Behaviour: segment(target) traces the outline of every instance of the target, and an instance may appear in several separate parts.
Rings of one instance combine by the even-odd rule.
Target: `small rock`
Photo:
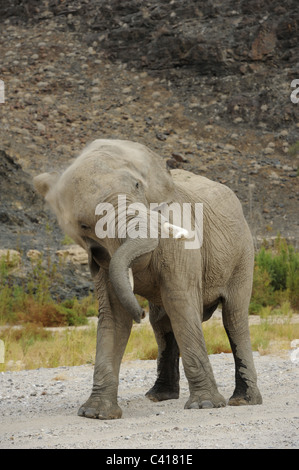
[[[160,133],[157,132],[156,134],[156,138],[161,141],[165,141],[167,138],[168,137],[164,134]]]
[[[276,34],[274,29],[269,31],[262,27],[259,31],[252,44],[251,53],[251,58],[254,60],[262,60],[264,56],[268,55],[275,49],[276,43]]]
[[[181,153],[174,152],[173,151],[172,156],[177,162],[186,162],[188,161]]]
[[[50,105],[54,105],[55,104],[55,100],[52,96],[46,95],[48,96],[44,96],[42,99],[42,101],[46,104]]]
[[[76,245],[71,245],[66,249],[57,251],[56,254],[60,257],[68,259],[74,263],[82,265],[87,265],[88,263],[88,256],[86,251],[82,248]]]
[[[180,168],[180,164],[176,161],[173,159],[167,159],[166,162],[168,168],[173,169]]]
[[[29,93],[25,93],[23,99],[25,104],[30,105],[32,104],[32,95]]]
[[[93,55],[97,54],[96,53],[96,51],[92,48],[94,47],[89,47],[88,50],[88,54]]]
[[[33,260],[37,260],[38,259],[42,256],[41,252],[35,249],[32,249],[28,251],[26,255],[27,257],[28,258]]]
[[[123,88],[122,92],[123,94],[127,94],[131,93],[131,87],[129,86],[124,88]]]
[[[40,122],[36,122],[36,126],[39,131],[41,132],[45,132],[46,130],[46,126]]]
[[[279,175],[275,172],[273,171],[269,174],[269,178],[273,180],[277,180],[279,179]]]
[[[49,19],[53,17],[53,13],[50,11],[46,10],[46,11],[41,12],[39,16],[41,17],[39,18],[45,19]]]
[[[265,148],[263,152],[265,155],[269,155],[274,153],[274,149],[270,147],[266,147],[268,148]]]
[[[44,89],[48,87],[49,86],[49,82],[43,81],[39,82],[38,82],[36,86],[40,89]]]
[[[56,151],[63,154],[70,155],[72,153],[72,149],[70,145],[63,144],[56,146]],[[59,127],[61,127],[60,125]]]

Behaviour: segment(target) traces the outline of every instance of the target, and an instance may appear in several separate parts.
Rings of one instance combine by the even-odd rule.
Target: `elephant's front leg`
[[[190,396],[184,408],[204,408],[221,407],[226,406],[226,400],[218,391],[208,356],[202,331],[199,300],[195,293],[183,291],[172,282],[164,289],[163,296],[163,303],[166,311],[170,318],[171,323],[181,355],[185,373],[189,386]]]
[[[101,273],[97,278],[97,288],[99,300],[99,316],[97,334],[96,354],[92,392],[88,400],[79,408],[78,415],[90,418],[107,419],[114,419],[122,417],[122,411],[117,402],[117,398],[119,379],[119,373],[120,365],[123,355],[130,333],[132,325],[132,321],[131,317],[121,306],[116,298],[112,288],[105,278],[105,273]]]

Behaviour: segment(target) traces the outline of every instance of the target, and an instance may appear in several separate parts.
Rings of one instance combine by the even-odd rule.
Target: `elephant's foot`
[[[245,394],[237,390],[236,390],[228,402],[228,405],[232,406],[251,405],[255,405],[262,404],[262,397],[257,387],[248,387]]]
[[[167,388],[165,385],[164,387],[160,385],[155,384],[146,394],[145,396],[149,399],[155,402],[173,399],[178,399],[179,397],[179,388]]]
[[[225,407],[226,405],[226,401],[224,397],[220,394],[217,392],[213,394],[206,394],[208,393],[200,394],[192,394],[189,399],[186,403],[184,408],[187,409],[199,409],[214,408]]]
[[[115,419],[121,418],[122,414],[122,410],[116,403],[112,403],[109,401],[99,397],[95,397],[91,396],[80,408],[77,415],[84,417],[104,420]]]

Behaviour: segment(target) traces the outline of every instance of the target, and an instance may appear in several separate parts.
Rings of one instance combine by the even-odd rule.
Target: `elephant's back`
[[[191,172],[184,170],[171,170],[172,179],[177,187],[188,193],[195,202],[199,202],[206,203],[210,205],[214,205],[213,202],[219,204],[219,197],[223,202],[223,199],[227,200],[228,198],[234,200],[238,203],[238,199],[231,189],[224,185],[200,175],[197,175]]]
[[[185,197],[185,202],[199,203],[203,203],[204,231],[204,235],[207,241],[213,239],[216,245],[220,246],[222,243],[235,246],[242,245],[252,246],[252,238],[248,226],[244,217],[242,206],[238,198],[232,190],[223,184],[211,180],[205,177],[183,170],[172,170],[171,174],[176,187]]]

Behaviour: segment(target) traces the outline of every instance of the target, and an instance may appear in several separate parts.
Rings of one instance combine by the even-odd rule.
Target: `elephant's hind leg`
[[[234,357],[235,365],[235,389],[233,394],[229,400],[228,405],[236,406],[241,405],[254,405],[262,403],[262,398],[257,385],[257,376],[253,360],[248,320],[248,309],[249,303],[248,292],[251,292],[245,285],[243,289],[239,284],[234,290],[234,295],[223,301],[223,323],[228,336]]]
[[[169,318],[163,308],[152,304],[150,304],[150,321],[154,331],[158,346],[157,373],[157,378],[153,387],[146,393],[146,397],[154,401],[160,401],[179,398],[179,351],[176,340],[173,333]]]

